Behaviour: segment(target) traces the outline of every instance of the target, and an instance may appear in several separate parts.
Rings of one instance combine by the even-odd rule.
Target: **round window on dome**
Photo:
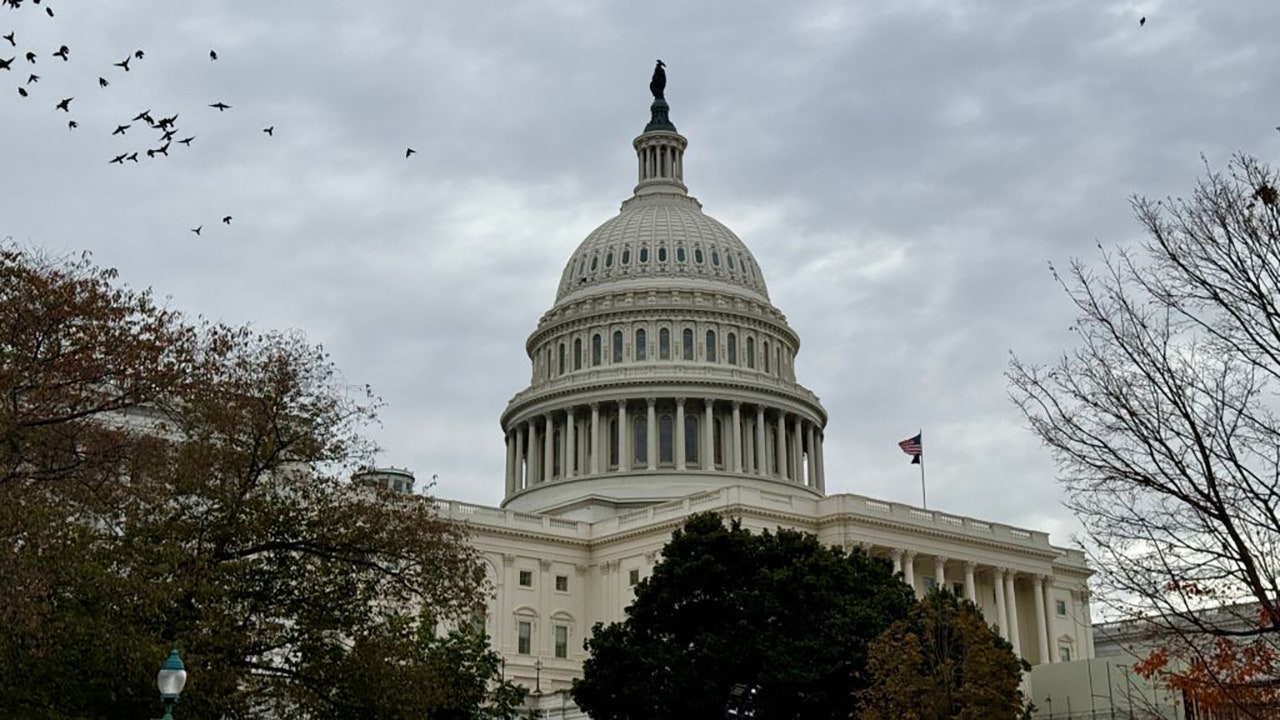
[[[606,255],[605,262],[605,267],[607,268],[612,267],[613,263],[613,252],[609,251]]]
[[[629,249],[624,249],[621,255],[621,264],[625,265],[629,264],[630,258],[630,253]]]
[[[695,248],[694,257],[695,263],[700,264],[704,263],[704,258],[702,250],[699,248]]]
[[[711,256],[712,258],[712,263],[715,267],[720,265],[720,257],[718,251],[712,250]]]
[[[686,263],[686,252],[684,247],[678,247],[676,253],[677,251],[677,261],[680,263]]]
[[[648,262],[648,248],[641,248],[639,251],[639,262],[643,264]]]
[[[667,262],[667,250],[664,246],[658,248],[657,256],[658,262]]]

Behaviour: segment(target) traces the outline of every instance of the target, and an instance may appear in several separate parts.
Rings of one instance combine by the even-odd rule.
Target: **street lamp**
[[[165,705],[165,711],[162,720],[172,720],[172,708],[184,688],[187,677],[187,672],[176,648],[173,648],[157,674],[157,684],[161,698]]]
[[[536,672],[535,681],[535,688],[534,692],[537,696],[541,694],[540,683],[540,675],[543,664],[539,656],[535,661],[534,667]]]

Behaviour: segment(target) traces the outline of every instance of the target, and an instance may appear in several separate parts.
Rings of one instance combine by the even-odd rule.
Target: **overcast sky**
[[[796,374],[827,406],[827,489],[919,504],[920,477],[895,444],[923,427],[930,508],[1048,531],[1063,545],[1076,525],[1061,505],[1053,464],[1006,397],[1008,353],[1046,362],[1072,346],[1070,307],[1046,267],[1140,239],[1128,198],[1187,194],[1207,163],[1218,169],[1238,150],[1272,161],[1280,150],[1280,4],[1273,0],[1105,2],[1099,0],[827,2],[468,2],[284,0],[27,2],[18,10],[0,9],[1,59],[16,58],[0,76],[0,236],[56,251],[89,250],[133,287],[151,287],[175,309],[263,329],[297,328],[328,349],[350,383],[370,383],[387,402],[375,435],[383,464],[410,468],[423,482],[436,473],[441,497],[488,504],[502,500],[504,449],[498,414],[530,378],[524,340],[552,303],[563,264],[591,229],[615,214],[635,183],[632,141],[648,120],[648,81],[655,57],[667,63],[672,121],[689,140],[685,177],[693,196],[744,240],[763,268],[773,302],[803,339]],[[110,132],[147,108],[156,119],[178,113],[176,141],[164,157],[109,165],[115,155],[159,147],[157,133],[136,122],[120,136]],[[112,65],[139,49],[127,72]],[[67,61],[50,55],[65,43]]]

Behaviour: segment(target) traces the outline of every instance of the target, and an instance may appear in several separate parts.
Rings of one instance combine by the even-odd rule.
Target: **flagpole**
[[[924,465],[924,459],[923,450],[918,457],[920,468],[922,496],[922,508],[927,510],[927,498],[925,482]],[[918,436],[921,438],[921,449],[922,447],[922,429],[921,429]]]

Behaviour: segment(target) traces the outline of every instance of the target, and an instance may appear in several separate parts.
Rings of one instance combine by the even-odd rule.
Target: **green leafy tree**
[[[159,711],[154,675],[172,643],[180,647],[191,678],[180,700],[183,718],[513,717],[522,693],[499,679],[498,657],[466,622],[486,591],[477,557],[459,526],[439,518],[426,498],[374,491],[350,482],[351,473],[369,460],[372,448],[361,433],[376,411],[376,397],[343,384],[327,355],[299,335],[188,322],[151,302],[149,295],[116,286],[114,272],[97,269],[85,258],[67,262],[6,246],[0,251],[0,494],[0,716],[26,718],[152,717]]]
[[[623,622],[596,626],[586,644],[590,654],[571,693],[576,703],[597,720],[634,720],[668,718],[722,718],[735,684],[754,688],[755,716],[761,720],[847,718],[856,706],[856,692],[864,686],[867,644],[893,622],[904,617],[914,601],[911,590],[894,577],[888,561],[821,545],[813,535],[789,530],[752,534],[734,520],[727,525],[716,514],[699,514],[674,533],[652,575],[640,583]]]
[[[859,717],[868,720],[992,720],[1021,718],[1026,710],[1019,687],[1023,671],[1030,667],[1015,655],[1010,644],[985,622],[980,611],[973,603],[946,592],[932,592],[915,605],[906,619],[895,622],[870,645],[868,662],[870,685],[860,693],[865,705]]]

